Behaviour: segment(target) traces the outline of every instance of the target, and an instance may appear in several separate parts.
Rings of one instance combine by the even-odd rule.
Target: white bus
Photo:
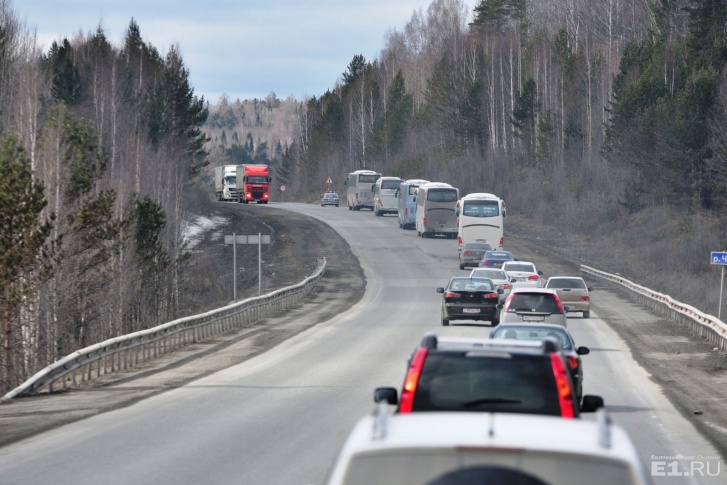
[[[458,232],[458,246],[460,252],[465,244],[471,242],[480,242],[487,243],[495,250],[502,250],[504,245],[504,218],[506,217],[505,202],[494,194],[488,193],[472,193],[461,198],[457,204]]]
[[[374,206],[372,187],[381,176],[381,174],[370,170],[358,170],[349,174],[348,178],[345,183],[347,190],[347,205],[349,210],[359,210],[366,208],[373,210]]]
[[[455,238],[457,234],[457,219],[455,211],[456,205],[459,198],[459,190],[446,183],[436,182],[430,182],[420,186],[417,191],[416,228],[419,236],[424,238],[436,235],[442,235],[446,237]]]
[[[416,224],[416,204],[418,187],[430,181],[419,179],[411,179],[402,182],[396,195],[398,202],[398,219],[400,228],[405,229],[414,229]]]
[[[402,181],[402,179],[398,177],[393,177],[381,176],[376,182],[372,188],[374,195],[374,212],[375,216],[382,216],[387,213],[397,213],[398,208],[397,203],[396,194]]]

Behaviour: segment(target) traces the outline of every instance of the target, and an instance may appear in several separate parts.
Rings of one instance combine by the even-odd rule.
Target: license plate
[[[531,321],[540,322],[545,321],[545,317],[541,316],[535,316],[523,315],[522,318],[523,321]]]
[[[480,313],[480,309],[476,308],[464,308],[463,311],[463,313],[469,313],[473,314],[476,313]]]

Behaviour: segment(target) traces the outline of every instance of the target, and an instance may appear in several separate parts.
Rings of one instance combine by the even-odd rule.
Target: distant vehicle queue
[[[371,209],[377,217],[388,213],[397,214],[399,227],[403,229],[415,229],[418,236],[424,238],[438,236],[458,239],[458,252],[468,243],[486,243],[494,250],[502,250],[504,245],[504,219],[506,215],[505,201],[491,193],[473,193],[460,197],[459,189],[446,183],[417,179],[402,180],[398,177],[389,177],[372,170],[357,170],[349,174],[345,182],[347,188],[346,205],[349,210]]]

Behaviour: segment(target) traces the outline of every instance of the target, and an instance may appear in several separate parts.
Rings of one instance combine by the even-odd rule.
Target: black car
[[[577,402],[581,402],[583,389],[583,370],[581,356],[589,354],[591,350],[587,347],[583,346],[576,347],[575,342],[571,334],[565,327],[556,324],[534,323],[504,323],[490,333],[490,339],[502,339],[533,340],[542,341],[549,337],[557,339],[566,358],[568,363],[577,398]]]
[[[436,291],[443,294],[441,309],[441,323],[445,326],[449,325],[451,320],[479,320],[490,321],[493,327],[499,324],[499,310],[497,306],[502,289],[497,289],[491,279],[474,277],[452,277],[446,288],[439,287]]]
[[[523,341],[473,338],[438,338],[436,334],[430,333],[424,336],[420,345],[411,354],[400,400],[394,387],[376,388],[374,401],[398,405],[398,413],[441,411],[499,412],[549,415],[570,418],[577,417],[580,412],[592,412],[603,406],[603,399],[598,396],[584,396],[582,405],[578,405],[566,358],[557,341],[553,339]]]

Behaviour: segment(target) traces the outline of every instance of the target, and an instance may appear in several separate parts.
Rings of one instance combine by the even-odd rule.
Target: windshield
[[[552,278],[548,280],[546,287],[550,288],[559,289],[586,289],[585,283],[582,279],[578,278],[566,279],[568,278]]]
[[[230,185],[235,185],[236,183],[236,176],[226,176],[224,179],[225,184]]]
[[[248,176],[248,183],[257,184],[267,184],[268,182],[268,177],[266,176]]]
[[[410,185],[408,190],[408,194],[413,196],[417,194],[417,191],[419,186],[415,185]]]
[[[491,292],[495,291],[493,284],[489,279],[479,278],[453,278],[450,282],[449,289],[455,291],[468,291]]]
[[[506,271],[523,272],[534,273],[536,272],[534,267],[532,264],[520,263],[505,263],[502,268]]]

